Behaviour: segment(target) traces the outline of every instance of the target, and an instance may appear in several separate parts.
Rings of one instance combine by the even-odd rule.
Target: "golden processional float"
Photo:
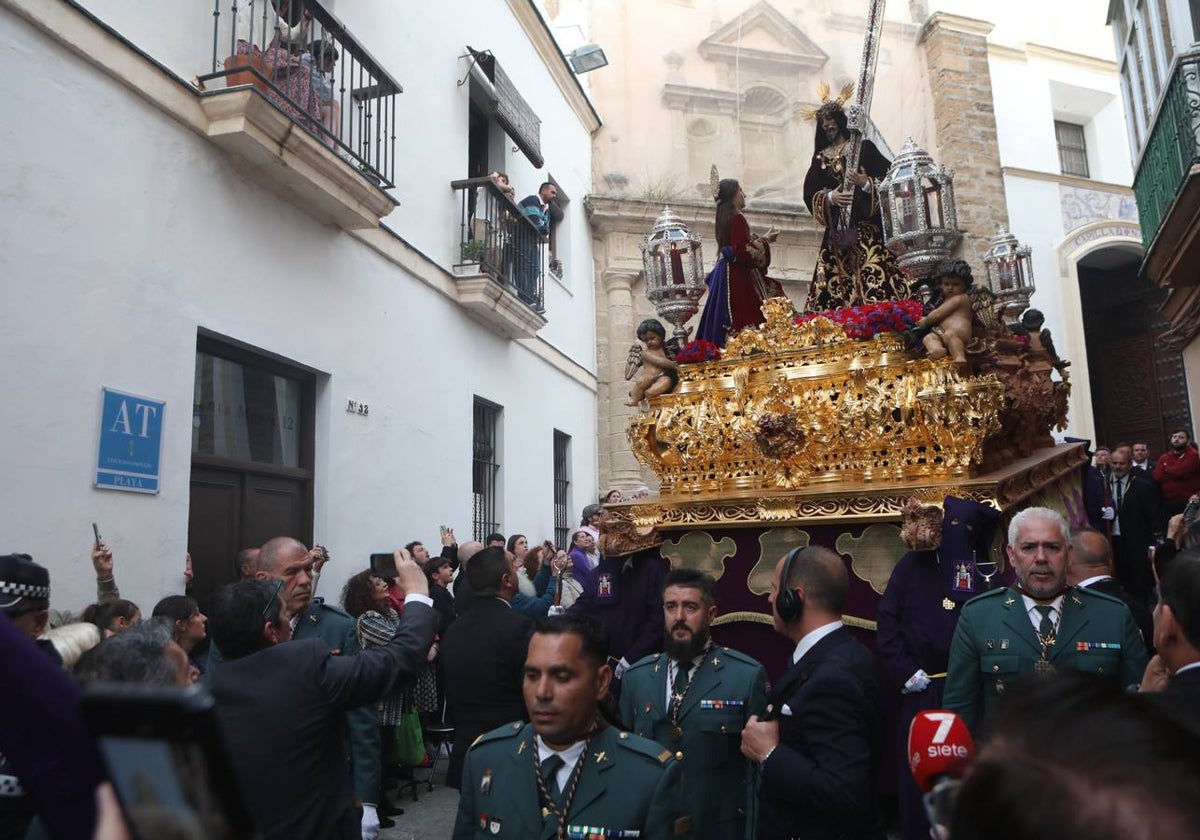
[[[990,504],[1008,514],[1031,503],[1050,506],[1078,521],[1082,503],[1080,467],[1088,460],[1084,443],[1055,445],[1051,432],[1066,427],[1068,388],[1066,369],[1036,318],[1018,322],[1034,290],[1029,251],[1002,229],[983,258],[987,281],[971,291],[975,328],[964,366],[948,358],[933,360],[909,346],[908,335],[849,310],[828,317],[796,316],[788,298],[772,298],[763,305],[766,324],[731,335],[720,359],[678,364],[678,382],[671,392],[646,398],[629,422],[631,452],[660,480],[658,496],[610,506],[610,518],[665,532],[662,554],[675,564],[702,569],[717,578],[720,611],[714,634],[719,640],[756,654],[770,666],[788,646],[773,634],[769,595],[775,563],[796,545],[821,544],[842,554],[852,572],[846,622],[873,631],[878,600],[898,559],[907,551],[900,532],[901,510],[910,499],[936,505],[949,495]],[[886,241],[901,267],[915,281],[927,280],[958,243],[952,174],[909,139],[878,187]],[[666,207],[643,246],[647,295],[682,344],[705,289],[700,240]],[[882,8],[865,52],[859,91],[868,91]],[[977,564],[1004,571],[999,540]],[[864,120],[861,100],[848,109],[852,129]]]

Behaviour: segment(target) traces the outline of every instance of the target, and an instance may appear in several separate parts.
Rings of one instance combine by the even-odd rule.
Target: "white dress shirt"
[[[1027,614],[1036,633],[1040,632],[1042,617],[1041,612],[1034,608],[1038,606],[1050,606],[1050,611],[1049,618],[1051,622],[1057,624],[1062,607],[1064,596],[1060,595],[1047,605],[1040,604],[1028,596],[1023,594],[1022,598]]]
[[[1112,521],[1112,536],[1121,536],[1120,521],[1120,509],[1123,504],[1130,487],[1129,475],[1120,478],[1114,474],[1109,481],[1109,491],[1112,505],[1116,514]]]
[[[674,682],[679,670],[679,664],[677,660],[669,658],[666,680],[665,708],[669,711],[672,707],[673,691]],[[707,648],[691,660],[692,664],[692,668],[689,674],[689,683],[695,676],[697,669],[703,661],[708,652]]]
[[[1111,575],[1104,574],[1106,575],[1097,575],[1085,579],[1076,584],[1080,588],[1086,588],[1097,582],[1113,579]]]
[[[541,763],[552,755],[557,755],[565,762],[558,770],[555,778],[560,791],[565,793],[572,773],[583,751],[585,744],[585,740],[577,741],[565,750],[559,751],[553,750],[544,743],[540,736],[536,736],[536,742],[538,755],[539,771]]]
[[[821,640],[839,628],[843,626],[843,622],[839,619],[833,622],[820,626],[811,631],[800,639],[797,644],[792,657],[792,662],[797,663]]]

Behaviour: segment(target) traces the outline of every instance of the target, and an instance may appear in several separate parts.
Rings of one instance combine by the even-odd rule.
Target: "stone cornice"
[[[667,83],[663,88],[662,101],[667,108],[702,114],[731,116],[737,114],[739,95],[734,92]]]
[[[1131,186],[1099,181],[1057,173],[1046,172],[1015,167],[1002,167],[1001,171],[1003,175],[1035,180],[1053,182],[1068,186],[1118,193],[1124,195],[1133,195],[1133,190]]]
[[[720,44],[704,44],[699,49],[701,56],[710,61],[722,61],[728,63],[739,62],[756,66],[762,69],[770,69],[777,75],[789,76],[798,70],[818,70],[829,60],[827,56],[819,56],[799,54],[791,54],[744,47],[740,49],[730,45]]]
[[[614,233],[636,233],[647,236],[664,206],[670,206],[689,228],[710,229],[714,223],[715,215],[713,202],[700,199],[683,198],[669,201],[653,200],[593,194],[585,197],[584,204],[595,235],[602,236]],[[812,234],[818,228],[805,207],[798,204],[766,205],[752,200],[745,211],[756,226],[774,225],[781,233]]]
[[[600,117],[566,59],[552,33],[533,0],[507,0],[508,5],[567,102],[589,134],[594,134],[603,125]]]
[[[919,40],[924,41],[935,28],[945,31],[954,32],[986,38],[994,29],[994,24],[986,21],[938,11],[932,14],[922,26]]]
[[[1035,58],[1056,63],[1063,64],[1089,71],[1114,76],[1119,72],[1115,62],[1089,55],[1072,52],[1058,48],[1028,43],[1018,46],[1011,46],[988,43],[988,58],[1026,62],[1031,58]]]
[[[830,29],[843,31],[854,32],[861,34],[866,31],[866,18],[862,16],[833,12],[826,17],[826,24]],[[922,27],[917,24],[885,19],[884,24],[884,34],[911,40],[915,40],[921,35]]]

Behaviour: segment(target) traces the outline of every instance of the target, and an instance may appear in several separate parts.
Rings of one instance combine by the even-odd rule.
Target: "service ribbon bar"
[[[744,700],[739,700],[702,699],[700,702],[700,709],[718,710],[726,708],[738,708],[744,706]]]

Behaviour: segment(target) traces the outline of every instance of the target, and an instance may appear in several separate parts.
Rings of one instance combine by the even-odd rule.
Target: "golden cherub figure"
[[[666,333],[664,325],[656,319],[650,318],[641,322],[637,329],[637,337],[644,346],[637,344],[631,346],[624,378],[634,381],[627,406],[637,406],[643,399],[667,393],[674,388],[678,381],[677,363],[671,358],[666,347]]]
[[[969,266],[964,260],[946,260],[939,266],[938,273],[943,302],[927,315],[920,319],[915,326],[932,330],[921,340],[930,359],[939,359],[948,355],[961,366],[966,364],[966,346],[972,339],[973,312],[971,299],[967,292],[973,283],[973,277]]]

